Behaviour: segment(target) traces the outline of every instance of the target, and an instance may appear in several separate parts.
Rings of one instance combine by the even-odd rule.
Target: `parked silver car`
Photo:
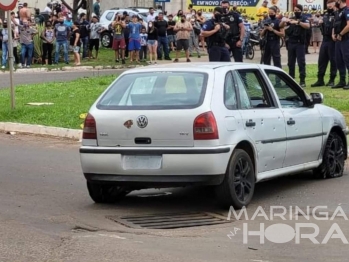
[[[347,151],[346,135],[348,131],[343,115],[336,110],[322,104],[323,96],[319,93],[313,93],[309,96],[289,75],[279,68],[264,65],[241,63],[192,63],[190,64],[169,64],[130,70],[125,72],[115,80],[92,106],[85,121],[82,144],[80,151],[82,170],[87,180],[87,185],[91,198],[98,203],[115,202],[133,190],[144,188],[182,186],[196,184],[214,185],[220,204],[240,208],[249,204],[254,193],[255,183],[279,176],[311,170],[320,178],[342,177]]]
[[[130,17],[134,16],[132,15],[137,15],[139,19],[141,19],[146,22],[146,17],[143,16],[136,11],[134,10],[129,9],[113,8],[115,9],[106,10],[102,15],[100,19],[100,24],[107,30],[102,33],[101,36],[101,43],[103,47],[111,47],[112,45],[113,33],[110,29],[109,27],[114,20],[117,14],[123,14],[123,12],[127,12]]]

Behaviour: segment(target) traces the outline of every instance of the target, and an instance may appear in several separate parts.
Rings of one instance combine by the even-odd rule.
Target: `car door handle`
[[[256,126],[256,123],[251,120],[248,121],[247,120],[245,125],[247,126],[245,127],[251,127]]]
[[[296,123],[295,120],[291,119],[290,118],[287,122],[287,125],[294,125]]]

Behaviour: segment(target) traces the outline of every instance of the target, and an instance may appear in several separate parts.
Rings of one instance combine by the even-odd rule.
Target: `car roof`
[[[260,69],[265,69],[282,70],[276,67],[262,64],[248,63],[243,63],[211,62],[208,63],[204,62],[195,62],[193,63],[179,63],[155,65],[135,68],[127,71],[127,72],[131,73],[143,71],[154,71],[154,69],[158,71],[175,70],[181,69],[183,70],[202,71],[215,70],[219,68],[229,67],[233,67],[233,69],[246,69],[250,68],[255,69],[262,68]]]

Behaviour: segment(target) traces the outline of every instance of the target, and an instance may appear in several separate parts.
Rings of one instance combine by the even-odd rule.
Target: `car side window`
[[[112,20],[114,16],[114,12],[108,12],[106,16],[106,19],[110,21]]]
[[[235,90],[233,78],[231,73],[230,72],[226,74],[224,86],[224,103],[227,109],[233,110],[237,109],[237,105],[236,92]]]
[[[239,70],[235,71],[236,78],[236,82],[238,87],[240,100],[242,109],[261,108],[269,108],[273,107],[270,97],[263,82],[262,76],[258,70],[253,70],[247,69],[249,70]]]
[[[289,79],[288,78],[287,80],[288,76],[281,72],[266,70],[267,75],[271,82],[276,92],[282,108],[285,108],[296,107],[296,108],[305,106],[305,104],[302,97],[296,92],[297,88],[293,82]]]

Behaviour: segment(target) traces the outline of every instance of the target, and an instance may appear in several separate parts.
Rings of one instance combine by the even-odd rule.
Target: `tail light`
[[[83,131],[83,139],[97,139],[96,122],[94,118],[91,114],[88,114],[86,118],[85,119]]]
[[[196,117],[194,121],[193,129],[194,135],[194,140],[211,140],[218,139],[219,137],[217,125],[216,120],[212,112],[206,112]]]

